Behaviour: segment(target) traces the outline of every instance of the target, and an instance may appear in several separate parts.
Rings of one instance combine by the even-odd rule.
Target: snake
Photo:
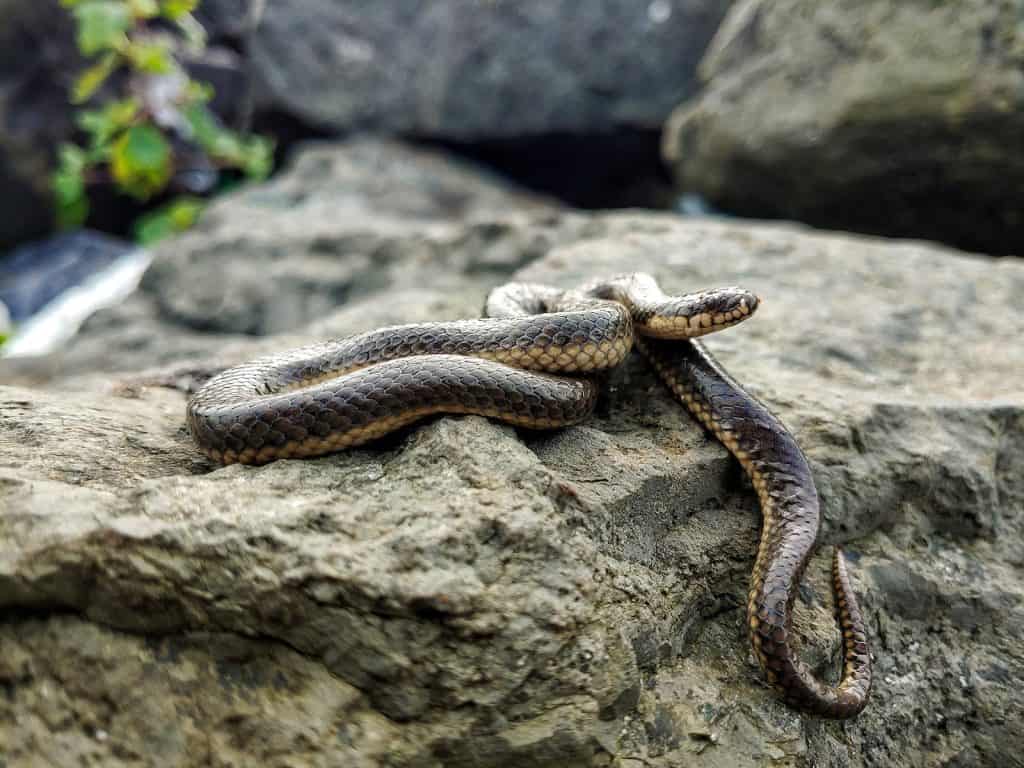
[[[552,429],[580,423],[592,413],[599,392],[599,374],[620,365],[634,346],[645,356],[676,399],[740,462],[759,500],[763,521],[746,607],[750,646],[768,684],[794,709],[826,718],[842,719],[856,716],[866,706],[871,686],[871,665],[866,628],[842,549],[835,547],[831,569],[833,603],[842,638],[842,669],[838,683],[825,682],[797,655],[792,627],[793,605],[804,573],[816,546],[820,520],[820,503],[807,458],[781,421],[735,381],[712,356],[698,337],[736,325],[752,316],[761,303],[757,294],[734,286],[668,297],[650,274],[636,273],[595,280],[572,291],[517,281],[495,288],[487,297],[483,318],[392,326],[266,356],[228,369],[211,378],[190,397],[185,411],[189,430],[200,449],[212,460],[223,464],[264,464],[278,459],[314,457],[366,443],[433,414],[477,414],[529,429]]]

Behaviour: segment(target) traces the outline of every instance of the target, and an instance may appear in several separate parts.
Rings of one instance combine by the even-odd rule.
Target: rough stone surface
[[[424,4],[362,0],[281,0],[268,4],[252,43],[253,74],[262,85],[263,100],[317,125],[341,129],[365,129],[467,141],[558,133],[597,135],[619,127],[659,127],[672,108],[693,91],[696,65],[731,0],[592,0],[586,4],[568,0],[530,0],[526,2],[481,2],[477,0],[443,0]],[[211,11],[211,18],[231,17]]]
[[[701,194],[725,210],[745,215],[792,218],[828,227],[939,240],[965,248],[1003,254],[1024,252],[1018,189],[1024,181],[1021,138],[1024,133],[1024,1],[968,0],[959,3],[867,1],[844,2],[811,0],[743,0],[732,7],[701,64],[705,90],[675,111],[664,135],[664,152],[682,189]]]
[[[1024,266],[919,245],[809,233],[792,228],[678,220],[668,215],[527,213],[500,196],[471,215],[445,217],[425,201],[420,216],[390,214],[387,195],[364,207],[367,228],[392,244],[384,274],[411,268],[424,285],[366,284],[329,317],[304,325],[240,327],[212,301],[203,321],[163,306],[188,288],[198,296],[239,272],[208,273],[209,261],[254,259],[252,272],[270,275],[272,247],[292,255],[294,270],[330,273],[315,243],[338,235],[347,208],[332,182],[288,199],[288,178],[223,204],[200,233],[167,246],[159,260],[181,259],[181,276],[166,268],[118,320],[181,339],[207,337],[173,360],[159,342],[122,347],[119,368],[192,365],[229,340],[234,357],[386,322],[451,317],[478,305],[486,283],[502,282],[515,264],[520,278],[570,285],[594,274],[640,269],[653,272],[670,292],[737,283],[759,292],[765,303],[751,322],[709,338],[708,345],[734,374],[783,417],[808,452],[824,503],[822,543],[847,547],[871,631],[878,680],[870,707],[853,723],[826,723],[790,712],[764,685],[748,650],[742,610],[760,523],[753,494],[734,461],[685,414],[638,358],[613,375],[596,413],[582,426],[550,433],[521,432],[474,417],[435,419],[364,449],[309,461],[282,461],[260,468],[214,468],[193,448],[184,429],[182,393],[153,385],[150,373],[67,375],[44,388],[0,387],[0,751],[9,766],[51,765],[485,766],[858,766],[1015,765],[1024,751],[1024,651],[1024,409],[1022,319],[1011,311],[1024,288]],[[795,613],[804,656],[823,674],[833,673],[838,649],[823,552],[815,561]],[[316,150],[296,167],[345,164],[345,151]],[[478,238],[500,216],[506,223],[495,239]],[[288,333],[255,340],[243,334],[286,327]]]

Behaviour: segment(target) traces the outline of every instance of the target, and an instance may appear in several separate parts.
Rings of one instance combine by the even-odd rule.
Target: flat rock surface
[[[743,0],[733,5],[700,66],[705,88],[675,111],[664,133],[664,151],[682,190],[700,194],[725,210],[744,215],[797,219],[820,226],[906,237],[923,237],[996,254],[1024,253],[1018,191],[1024,178],[1020,138],[1024,129],[1024,41],[1021,25],[1024,1],[965,0],[957,3],[878,0]]]
[[[726,223],[637,214],[586,216],[514,203],[465,217],[368,215],[364,227],[388,234],[399,262],[424,284],[369,283],[321,317],[239,327],[233,314],[197,298],[228,290],[229,265],[251,257],[254,276],[274,270],[273,249],[291,253],[309,285],[349,260],[322,255],[344,214],[328,217],[331,184],[292,205],[277,205],[288,180],[225,202],[201,231],[167,245],[121,324],[157,322],[171,340],[206,339],[177,357],[155,340],[117,358],[121,375],[80,368],[40,388],[0,387],[0,750],[8,765],[207,765],[498,766],[1011,765],[1024,750],[1021,637],[1024,632],[1024,384],[1024,321],[1014,309],[1024,288],[1024,266],[929,246],[806,232],[788,227]],[[152,369],[194,366],[229,341],[231,358],[389,322],[466,316],[519,266],[515,277],[569,286],[597,274],[650,270],[670,293],[740,283],[765,300],[753,320],[708,339],[709,349],[791,427],[810,458],[824,505],[822,543],[846,546],[869,623],[877,680],[870,707],[852,723],[824,722],[792,712],[765,686],[747,648],[743,607],[759,529],[757,502],[734,460],[686,415],[636,356],[611,377],[596,413],[581,426],[548,433],[522,432],[475,417],[435,418],[362,450],[256,468],[212,466],[195,450],[184,427],[184,394],[153,383]],[[834,674],[838,649],[824,551],[815,559],[795,609],[803,656],[824,676]],[[474,235],[505,221],[490,246],[470,248]],[[82,343],[119,338],[93,328]]]

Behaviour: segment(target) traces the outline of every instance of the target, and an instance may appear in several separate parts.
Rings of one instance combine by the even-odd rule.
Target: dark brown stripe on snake
[[[817,536],[819,515],[817,495],[806,459],[784,426],[726,374],[698,343],[686,340],[742,322],[756,310],[758,299],[742,289],[728,288],[677,297],[665,296],[651,276],[636,274],[595,282],[576,292],[526,284],[509,284],[491,293],[486,309],[494,319],[398,326],[267,357],[228,370],[208,382],[188,403],[187,418],[193,436],[208,456],[224,463],[263,463],[281,458],[315,456],[363,443],[433,413],[473,413],[532,428],[552,428],[582,421],[593,407],[597,387],[592,381],[548,374],[583,374],[619,364],[635,339],[672,390],[690,410],[737,457],[753,481],[763,510],[764,524],[747,606],[753,650],[767,677],[793,707],[828,717],[851,717],[867,702],[871,676],[864,624],[840,552],[835,553],[833,577],[837,613],[844,638],[845,663],[842,678],[836,687],[820,682],[795,655],[790,643],[792,603]]]

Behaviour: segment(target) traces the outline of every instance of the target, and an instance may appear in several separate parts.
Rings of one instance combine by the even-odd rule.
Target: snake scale
[[[309,346],[228,369],[205,384],[187,403],[187,420],[194,439],[209,457],[221,463],[260,464],[282,458],[315,456],[364,443],[434,413],[473,413],[538,430],[579,423],[589,415],[596,401],[598,384],[587,375],[617,366],[635,344],[678,399],[737,458],[754,485],[764,518],[747,604],[747,618],[753,651],[769,683],[796,709],[826,717],[847,719],[862,711],[868,698],[872,678],[865,626],[840,549],[834,551],[832,574],[837,619],[842,631],[844,662],[840,681],[835,686],[822,681],[794,653],[791,624],[793,604],[819,529],[819,501],[807,460],[786,427],[727,374],[695,337],[745,321],[758,308],[759,298],[736,287],[668,297],[648,274],[632,274],[594,282],[575,291],[513,282],[489,294],[484,319],[397,326]]]

